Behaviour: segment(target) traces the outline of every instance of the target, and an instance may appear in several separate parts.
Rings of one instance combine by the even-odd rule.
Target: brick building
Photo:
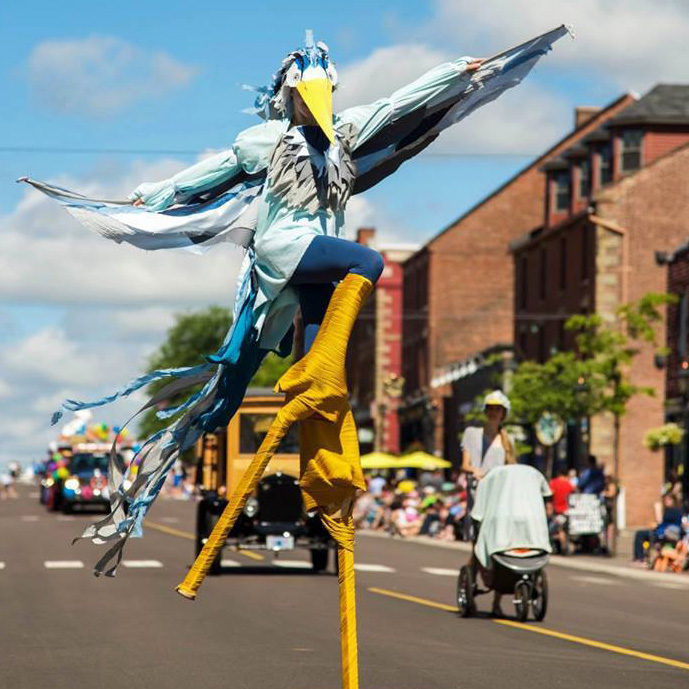
[[[656,254],[657,263],[662,266],[667,265],[667,292],[676,296],[677,302],[668,306],[667,319],[667,356],[665,361],[666,383],[665,408],[666,421],[677,423],[685,429],[689,429],[689,240],[670,253],[662,251]],[[681,445],[667,447],[664,454],[666,477],[674,474],[682,477],[684,501],[689,500],[689,432]]]
[[[431,240],[405,262],[404,271],[403,375],[405,379],[405,391],[400,410],[402,445],[421,442],[428,451],[440,453],[454,462],[458,457],[458,440],[455,433],[445,433],[445,420],[458,414],[451,382],[452,374],[464,362],[497,345],[512,343],[514,299],[513,261],[507,249],[509,242],[542,224],[545,187],[545,174],[541,167],[599,128],[635,100],[632,96],[625,95],[604,108],[577,108],[575,115],[575,129]]]
[[[666,275],[656,262],[654,251],[671,249],[689,237],[689,86],[658,85],[642,98],[610,117],[605,123],[543,165],[546,181],[542,221],[538,227],[511,243],[515,266],[514,281],[515,306],[514,339],[518,356],[542,361],[555,351],[573,347],[572,337],[563,330],[566,319],[574,313],[597,313],[610,323],[615,323],[617,307],[651,292],[663,292],[666,288]],[[626,491],[626,514],[629,525],[645,524],[652,516],[651,509],[663,477],[662,458],[641,446],[644,430],[664,423],[665,373],[657,366],[651,347],[643,347],[632,368],[633,383],[655,389],[656,397],[637,396],[630,402],[621,428],[619,477]],[[589,450],[614,471],[612,420],[603,416],[591,419]],[[660,342],[666,337],[663,324]]]
[[[377,249],[382,255],[384,262],[383,272],[372,295],[365,305],[354,327],[348,350],[347,367],[352,408],[359,430],[362,453],[376,449],[393,453],[399,452],[399,425],[397,415],[397,407],[402,381],[402,329],[403,281],[402,264],[418,247],[410,245],[392,244],[377,245],[373,228],[362,228],[357,231],[357,242]]]

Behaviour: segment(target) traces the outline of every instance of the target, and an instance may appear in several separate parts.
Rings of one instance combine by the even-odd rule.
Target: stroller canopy
[[[493,469],[479,483],[476,493],[475,503],[471,514],[472,518],[480,523],[479,535],[475,545],[475,553],[481,565],[490,569],[491,555],[515,548],[527,548],[551,552],[547,520],[543,498],[552,494],[544,476],[534,468],[524,465],[508,465]]]

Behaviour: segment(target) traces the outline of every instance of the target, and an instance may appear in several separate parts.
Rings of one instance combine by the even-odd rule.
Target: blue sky
[[[158,180],[195,161],[203,151],[229,145],[238,131],[255,123],[255,117],[241,112],[253,99],[239,84],[266,84],[285,53],[301,43],[307,27],[328,44],[339,68],[342,86],[337,101],[342,107],[382,96],[441,61],[466,54],[489,55],[566,21],[574,23],[578,40],[563,39],[522,86],[447,133],[429,151],[350,205],[349,233],[360,223],[375,224],[384,240],[423,243],[569,130],[576,104],[604,105],[626,90],[645,91],[658,81],[682,81],[684,38],[689,30],[687,6],[674,0],[521,0],[516,14],[512,0],[457,0],[325,3],[248,3],[206,2],[199,11],[177,2],[55,3],[38,0],[32,3],[3,3],[0,12],[0,79],[2,90],[0,150],[0,460],[40,456],[53,433],[47,425],[50,410],[62,396],[87,397],[102,394],[137,374],[178,311],[231,301],[237,255],[221,248],[203,257],[147,255],[94,238],[54,206],[13,181],[22,175],[63,183],[74,188],[123,195],[140,182]],[[97,414],[95,419],[117,424],[135,401]],[[98,153],[106,148],[129,152],[120,154]]]

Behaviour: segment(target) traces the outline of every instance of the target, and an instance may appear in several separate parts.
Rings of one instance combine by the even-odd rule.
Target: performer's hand
[[[145,205],[145,204],[143,200],[144,199],[138,198],[131,204],[134,206],[141,206]]]
[[[474,60],[466,66],[466,71],[471,72],[478,70],[485,61],[484,57],[480,59],[476,59]]]

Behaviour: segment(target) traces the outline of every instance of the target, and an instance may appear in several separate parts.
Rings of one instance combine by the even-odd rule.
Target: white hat
[[[501,390],[497,390],[490,392],[484,399],[483,406],[484,412],[487,406],[501,406],[509,413],[511,407],[510,402],[506,395]]]

